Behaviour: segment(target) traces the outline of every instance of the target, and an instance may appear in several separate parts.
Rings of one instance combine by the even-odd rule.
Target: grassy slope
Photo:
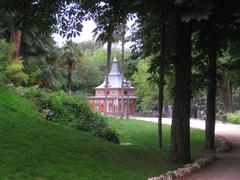
[[[151,176],[156,176],[175,167],[164,161],[168,153],[169,147],[169,127],[164,125],[165,139],[165,148],[161,150],[156,148],[156,124],[136,121],[122,121],[110,120],[111,125],[119,132],[122,142],[130,142],[134,144],[133,146],[122,146],[110,143],[82,132],[43,120],[40,115],[28,101],[12,92],[8,91],[0,85],[0,175],[0,179],[83,179],[93,180],[102,179],[106,180],[125,179],[145,179]],[[195,149],[192,150],[196,153],[200,152],[203,142],[203,132],[195,130],[193,134],[194,138],[193,142]]]

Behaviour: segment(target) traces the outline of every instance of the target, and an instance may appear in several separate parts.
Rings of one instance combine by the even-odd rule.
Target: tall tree
[[[207,100],[207,113],[205,137],[205,148],[208,149],[212,149],[214,148],[215,140],[214,135],[215,137],[215,130],[216,110],[216,85],[217,69],[216,65],[217,61],[217,51],[216,46],[215,44],[217,40],[215,34],[216,32],[213,30],[210,35],[209,37],[208,56],[209,60],[208,65],[208,79]]]
[[[68,79],[67,84],[67,89],[69,93],[71,92],[72,82],[72,75],[74,67],[77,64],[81,64],[83,61],[83,55],[81,51],[78,46],[78,44],[71,42],[73,41],[69,41],[65,44],[63,48],[63,61],[59,63],[62,63],[67,64]]]
[[[162,22],[161,33],[161,50],[159,70],[159,90],[158,99],[159,97],[158,104],[158,109],[159,113],[158,118],[158,146],[161,148],[163,146],[162,129],[162,119],[163,101],[164,83],[165,65],[165,61],[166,55],[165,57],[166,50],[165,33],[166,25],[164,21]],[[161,15],[164,16],[164,14]]]
[[[126,39],[125,34],[126,36],[126,30],[128,29],[127,26],[126,22],[123,22],[120,26],[120,33],[121,49],[121,64],[122,74],[123,72],[124,63],[125,55],[125,47]]]
[[[105,115],[107,112],[107,108],[108,104],[107,101],[108,103],[108,98],[109,90],[108,92],[109,82],[108,75],[110,71],[110,65],[111,57],[112,47],[113,37],[113,33],[111,30],[109,33],[108,31],[108,35],[107,50],[107,56],[106,71],[106,85],[105,100]]]
[[[183,11],[182,13],[179,9],[177,14],[176,31],[176,49],[175,72],[176,70],[175,77],[175,92],[174,101],[172,122],[171,131],[171,158],[173,162],[182,163],[188,163],[191,161],[190,146],[190,111],[191,89],[191,40],[192,26],[191,22],[187,23],[186,22],[182,22],[181,18]]]
[[[239,34],[239,29],[237,28],[238,24],[239,15],[234,15],[239,13],[239,1],[234,1],[231,3],[225,0],[220,2],[212,1],[211,2],[213,6],[210,17],[203,25],[200,31],[201,39],[204,43],[202,50],[206,55],[208,59],[208,76],[207,105],[207,115],[205,133],[205,149],[215,149],[215,132],[216,110],[216,93],[217,71],[217,58],[222,55],[222,53],[228,46],[229,42],[237,40],[237,34]]]
[[[96,41],[101,42],[103,44],[107,42],[107,56],[106,61],[105,78],[105,87],[106,85],[105,94],[105,114],[107,114],[107,109],[108,93],[108,83],[109,83],[108,79],[108,75],[110,71],[110,66],[112,50],[112,43],[114,42],[113,35],[113,27],[109,27],[105,32],[101,32],[96,40]],[[100,28],[100,27],[97,27],[94,31],[96,35]]]
[[[158,2],[152,1],[154,2],[149,3],[143,7],[148,7],[139,10],[138,25],[131,40],[138,43],[134,46],[135,56],[143,56],[143,57],[152,55],[152,61],[150,66],[149,71],[152,75],[150,79],[154,81],[158,86],[158,110],[159,114],[158,121],[158,130],[157,135],[158,139],[157,141],[159,147],[162,147],[162,125],[161,118],[162,120],[163,100],[164,82],[165,64],[168,68],[171,63],[169,60],[171,60],[173,55],[174,43],[173,36],[174,38],[173,32],[175,28],[171,10],[169,9],[173,9],[173,4],[165,2],[161,2],[161,6],[159,8]],[[168,27],[166,27],[166,24],[171,25]],[[168,51],[168,53],[165,52]]]
[[[239,46],[239,42],[235,42],[233,43],[229,43],[229,47],[226,51],[221,54],[223,55],[219,57],[218,62],[218,69],[219,77],[217,85],[217,91],[222,100],[223,104],[223,111],[226,113],[230,113],[234,111],[235,110],[233,105],[234,103],[233,93],[233,89],[236,87],[240,70],[239,66],[237,62],[239,61],[239,57],[235,55],[237,53],[237,47]]]

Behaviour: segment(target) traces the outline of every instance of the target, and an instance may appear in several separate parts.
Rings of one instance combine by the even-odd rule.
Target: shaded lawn
[[[110,143],[82,132],[54,123],[43,120],[32,104],[27,100],[14,93],[7,90],[0,85],[0,133],[1,137],[0,144],[0,179],[77,179],[100,180],[141,179],[146,179],[147,177],[156,176],[169,170],[178,167],[172,165],[165,160],[168,155],[169,145],[169,126],[164,126],[164,147],[161,151],[156,146],[156,124],[150,122],[132,121],[122,121],[118,119],[110,119],[109,121],[112,127],[116,129],[120,136],[121,142],[129,142],[135,144],[132,146],[122,146]],[[203,145],[203,132],[194,130],[191,134],[195,139],[191,141],[194,145],[193,152],[199,154]]]
[[[126,143],[133,143],[135,146],[142,147],[138,149],[140,149],[143,151],[147,151],[147,152],[159,155],[160,154],[165,157],[164,159],[169,156],[170,142],[170,128],[172,128],[168,125],[164,125],[163,123],[163,149],[159,150],[157,147],[157,124],[153,122],[148,122],[136,120],[130,120],[115,118],[109,118],[110,125],[119,133],[121,142]],[[190,130],[191,142],[191,146],[192,158],[195,159],[201,156],[204,150],[204,131],[203,131],[199,129],[192,129]]]

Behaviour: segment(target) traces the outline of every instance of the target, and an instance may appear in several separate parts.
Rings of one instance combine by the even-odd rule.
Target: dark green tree
[[[218,57],[222,56],[223,51],[227,48],[228,44],[238,38],[237,35],[239,32],[238,27],[237,29],[238,23],[239,15],[237,15],[239,10],[239,2],[234,0],[231,4],[227,1],[215,2],[217,1],[211,1],[210,3],[212,7],[211,9],[211,13],[208,20],[201,23],[199,33],[199,40],[201,47],[202,52],[204,57],[208,59],[208,70],[207,81],[208,85],[207,92],[207,115],[205,133],[205,149],[211,149],[215,148],[215,131],[216,109],[216,92],[217,86],[216,88],[217,82],[217,61]]]

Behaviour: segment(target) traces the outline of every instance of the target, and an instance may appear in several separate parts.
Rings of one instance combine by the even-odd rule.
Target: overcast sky
[[[75,42],[80,42],[90,40],[92,40],[92,36],[93,36],[92,32],[95,27],[95,23],[92,21],[84,21],[83,24],[83,28],[80,36],[76,36],[76,37],[72,39]],[[53,37],[54,39],[57,43],[57,45],[61,46],[65,43],[66,39],[67,38],[64,38],[57,34],[53,34]]]
[[[71,40],[75,41],[73,42],[79,42],[91,40],[93,39],[93,34],[92,32],[93,30],[96,26],[94,22],[95,21],[84,21],[82,25],[83,25],[83,28],[81,33],[80,36],[77,36]],[[53,37],[55,41],[56,41],[58,46],[62,46],[66,42],[66,38],[62,38],[61,36],[57,34],[53,34]],[[129,28],[130,29],[130,28],[133,23],[133,21],[128,21],[127,25]],[[130,47],[132,43],[126,43],[126,48],[128,48]],[[128,36],[130,35],[130,31],[129,29],[126,34],[126,36]]]

